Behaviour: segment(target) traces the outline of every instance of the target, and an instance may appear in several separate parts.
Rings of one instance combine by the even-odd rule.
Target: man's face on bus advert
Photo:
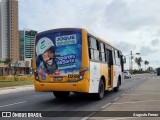
[[[51,66],[52,64],[53,66],[53,62],[54,54],[51,50],[48,50],[42,54],[42,58],[44,62]]]

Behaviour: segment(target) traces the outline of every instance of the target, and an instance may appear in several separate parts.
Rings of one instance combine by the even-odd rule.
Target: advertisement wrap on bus
[[[39,36],[37,36],[36,43],[36,68],[38,72],[38,76],[42,76],[42,80],[46,80],[46,76],[49,75],[62,75],[71,74],[78,75],[81,67],[81,61],[82,55],[81,57],[82,43],[82,37],[81,32],[80,30],[76,30],[74,31],[62,31],[52,32],[47,34],[43,34]],[[61,80],[60,76],[56,81]]]

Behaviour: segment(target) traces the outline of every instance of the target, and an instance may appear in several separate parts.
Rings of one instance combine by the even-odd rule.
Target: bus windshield
[[[79,71],[81,67],[81,61],[82,55],[81,57],[82,47],[82,35],[81,30],[73,30],[69,31],[63,30],[52,30],[54,31],[44,32],[40,34],[36,37],[36,66],[38,73],[38,75],[42,76],[47,75],[56,75],[75,74],[79,74]]]

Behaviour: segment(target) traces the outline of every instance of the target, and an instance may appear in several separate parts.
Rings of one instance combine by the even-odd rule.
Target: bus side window
[[[89,58],[92,60],[94,60],[94,49],[93,51],[92,46],[95,46],[91,44],[93,43],[91,40],[92,37],[88,36],[88,44],[89,54]]]
[[[92,47],[91,46],[91,39],[90,41],[91,37],[89,35],[88,37],[88,48]]]
[[[99,51],[100,49],[100,44],[98,40],[96,40],[97,49],[95,49]]]
[[[90,59],[94,60],[94,50],[90,48],[89,51],[89,55]]]
[[[91,60],[94,60],[99,61],[100,60],[99,49],[99,42],[94,38],[90,36],[88,37],[89,49],[89,56]]]
[[[100,57],[99,52],[98,50],[94,50],[94,58],[96,61],[100,61]]]
[[[116,51],[118,52],[118,56],[120,59],[120,51]]]
[[[115,55],[115,51],[112,47],[112,51],[113,61],[114,66],[116,64]]]
[[[115,63],[116,65],[120,65],[120,58],[119,54],[117,50],[114,50],[115,54]]]
[[[113,65],[113,60],[112,51],[107,49],[106,50],[106,59],[107,57],[108,64]]]
[[[92,37],[90,37],[90,48],[96,49],[97,51],[97,43],[96,39],[95,39]]]
[[[105,50],[104,44],[102,43],[100,43],[100,58],[102,62],[106,62],[106,57],[104,52]]]

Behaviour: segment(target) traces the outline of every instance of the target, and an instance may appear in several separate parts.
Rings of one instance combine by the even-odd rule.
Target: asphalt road
[[[139,75],[133,76],[129,79],[125,79],[125,81],[119,92],[115,92],[111,91],[107,92],[103,100],[97,101],[91,99],[90,96],[89,96],[85,94],[71,94],[69,98],[66,100],[59,100],[55,98],[51,92],[43,92],[26,91],[15,93],[3,95],[0,95],[0,111],[99,111],[103,109],[104,105],[107,105],[107,103],[110,103],[114,101],[118,98],[122,96],[123,96],[123,94],[132,90],[141,84],[149,78],[151,78],[156,75],[150,74],[142,74],[144,75]],[[82,119],[83,117],[69,117],[65,118],[49,118],[52,119],[60,120],[65,119],[73,119],[71,120],[78,119]],[[17,120],[17,118],[13,118],[15,119]],[[43,118],[42,118],[40,119],[45,119]]]

